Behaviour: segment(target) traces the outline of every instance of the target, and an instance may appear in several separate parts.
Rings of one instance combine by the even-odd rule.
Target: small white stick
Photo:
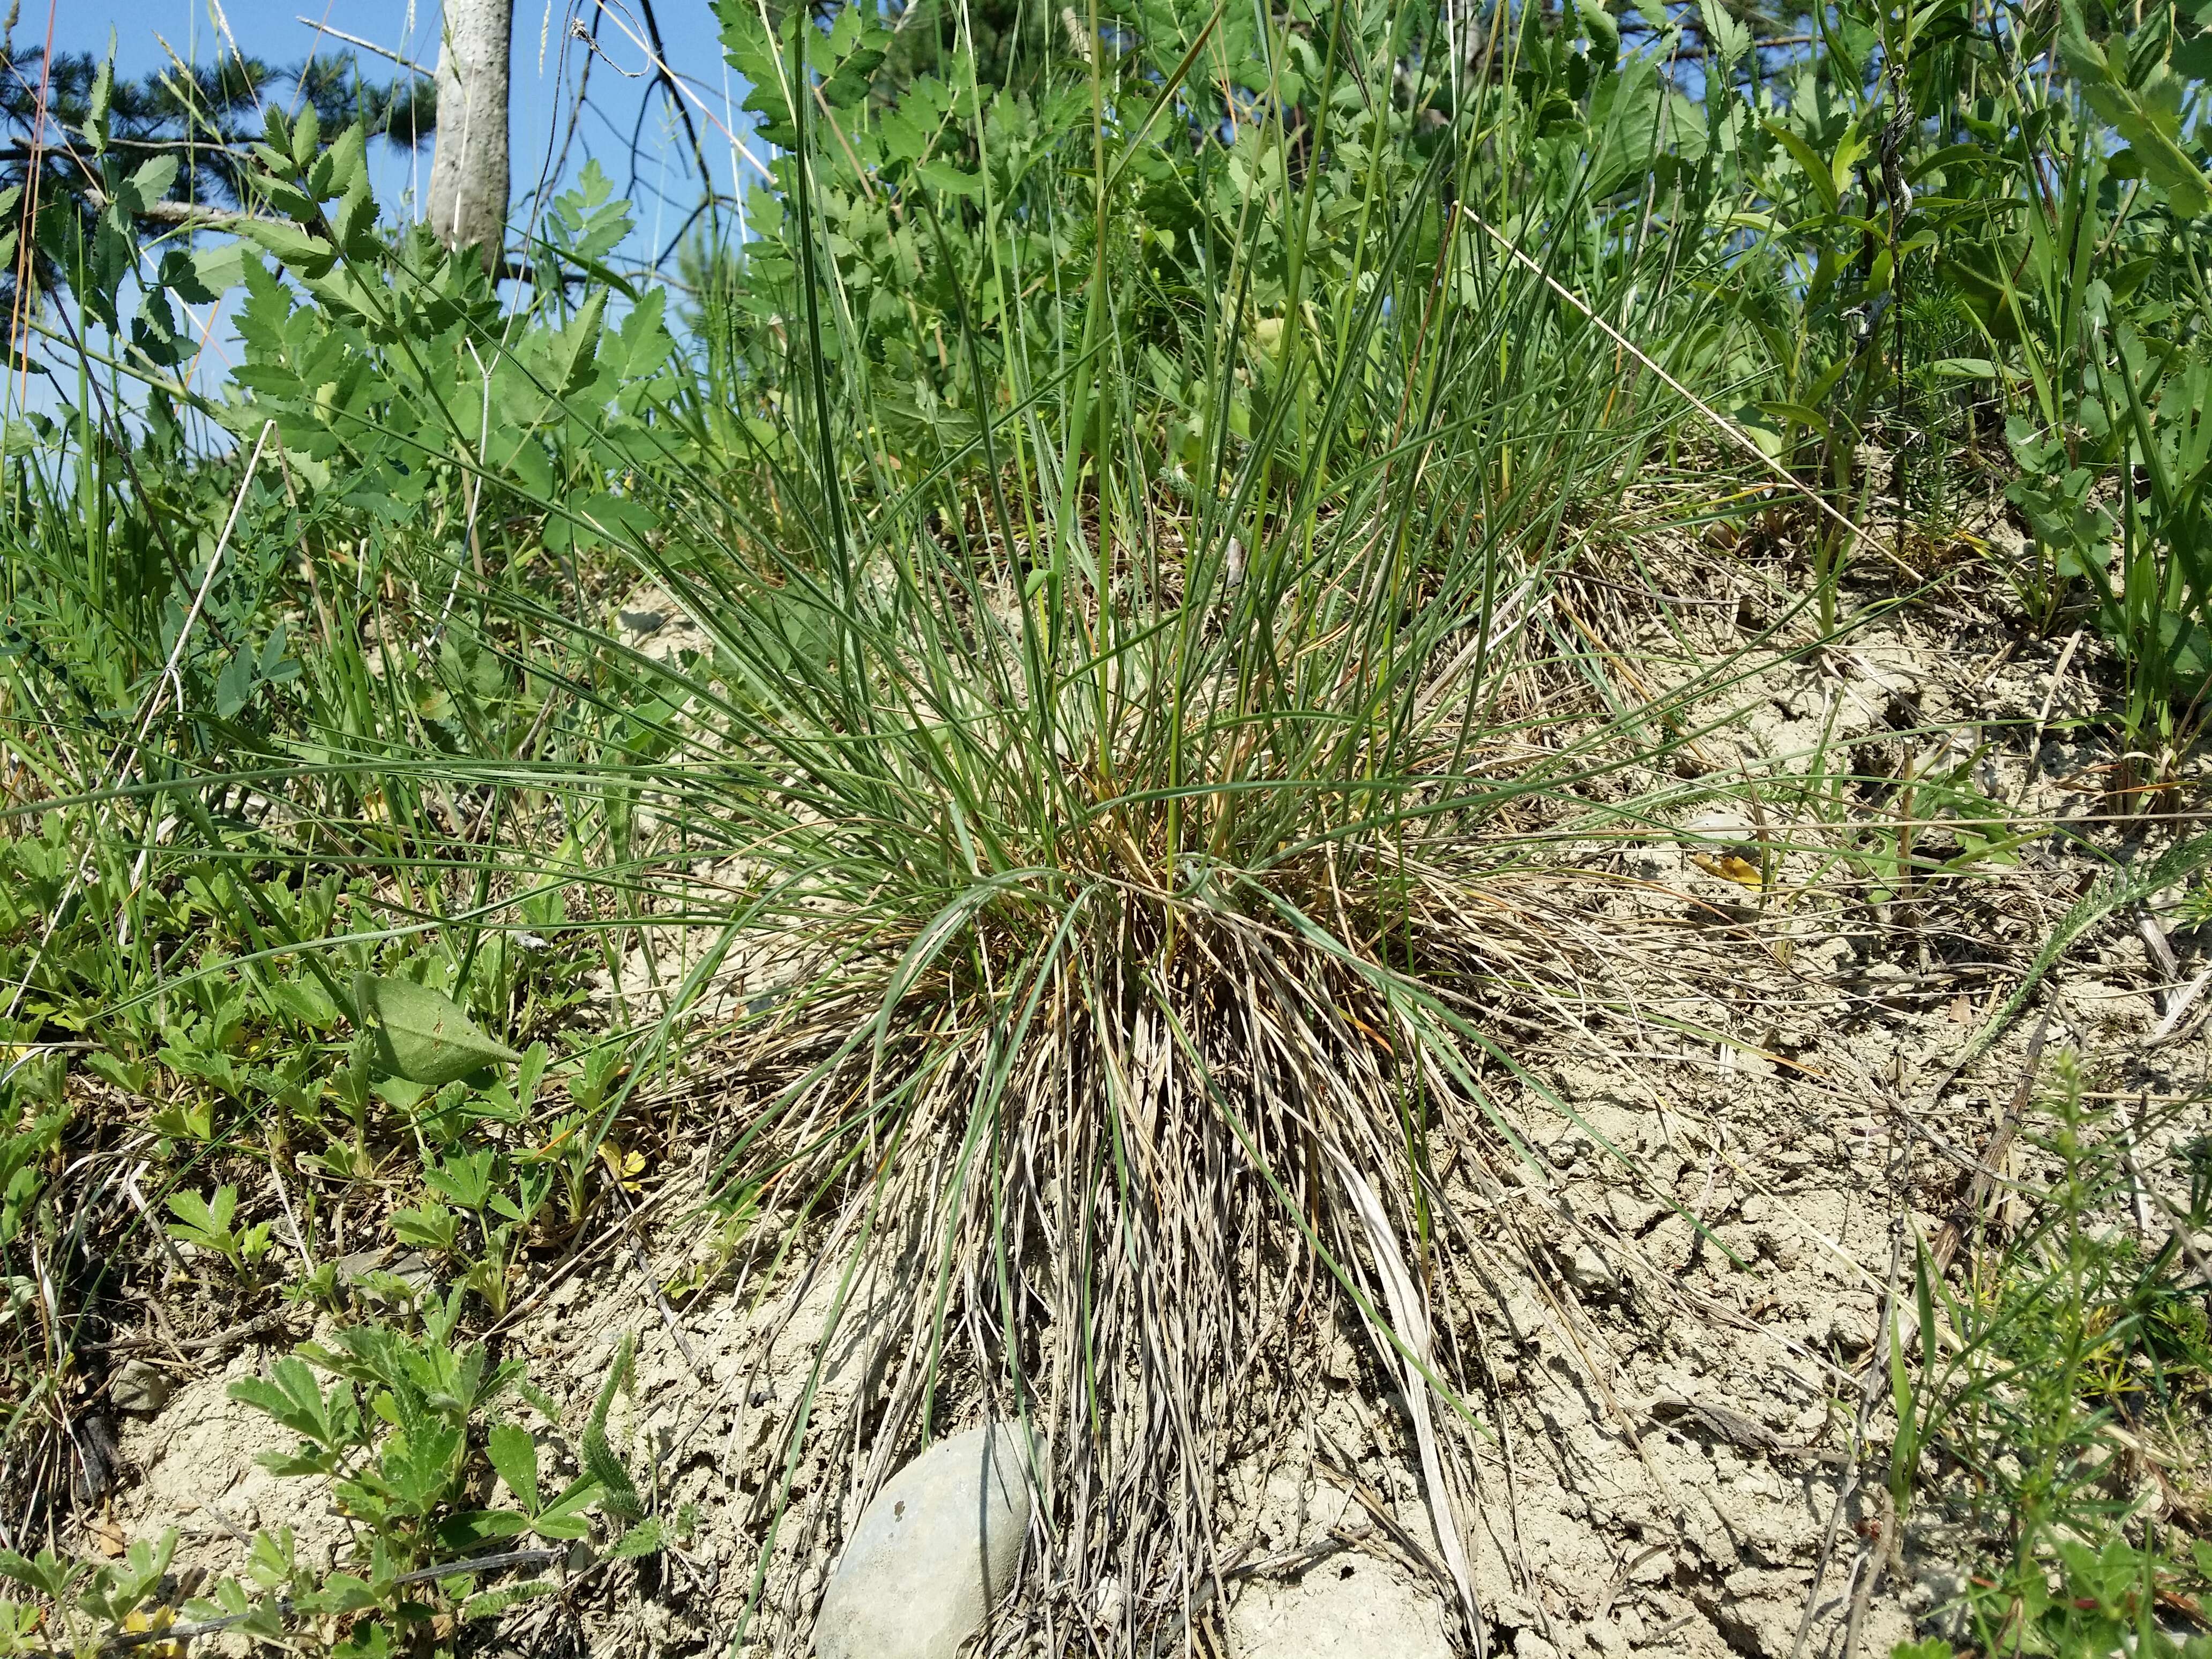
[[[1421,719],[1432,713],[1453,683],[1479,654],[1494,651],[1517,632],[1526,619],[1522,610],[1533,590],[1535,577],[1523,578],[1497,606],[1488,628],[1479,632],[1476,638],[1461,649],[1421,696],[1417,713]],[[1237,558],[1241,577],[1241,553],[1232,538],[1231,550]]]
[[[281,1203],[290,1225],[294,1247],[308,1274],[312,1276],[317,1269],[307,1237],[280,1171],[274,1143],[268,1146],[270,1166]]]
[[[2132,1210],[2139,1237],[2148,1238],[2151,1224],[2148,1206],[2139,1170],[2135,1158],[2136,1121],[2124,1106],[2116,1111],[2124,1167],[2127,1176]],[[2148,1110],[2148,1095],[2146,1091],[2141,1110]]]
[[[2169,1004],[2166,1013],[2148,1039],[2146,1046],[2155,1045],[2168,1039],[2178,1028],[2181,1021],[2212,982],[2212,967],[2208,969],[2177,994]]]
[[[2153,960],[2169,980],[2179,975],[2179,963],[2175,953],[2154,916],[2146,909],[2138,919],[2138,930]]]
[[[1401,1256],[1387,1214],[1373,1188],[1341,1153],[1330,1149],[1341,1183],[1366,1233],[1396,1334],[1421,1363],[1405,1365],[1405,1390],[1428,1492],[1432,1522],[1446,1565],[1452,1577],[1480,1653],[1483,1646],[1483,1623],[1435,1435],[1423,1366],[1434,1365],[1431,1328],[1418,1291]]]
[[[714,115],[708,105],[665,62],[625,19],[619,5],[604,9],[602,13],[642,52],[651,64],[678,94],[696,108],[705,120],[722,132],[736,153],[761,173],[764,180],[774,181],[771,169],[740,142],[732,129]],[[581,23],[575,26],[576,32],[603,58],[627,76],[601,48],[584,37]]]
[[[391,61],[420,76],[429,77],[432,72],[398,52],[345,32],[325,22],[319,22],[302,15],[295,15],[296,21],[347,44]]]
[[[2033,731],[2028,753],[2027,769],[2014,803],[2017,806],[2040,773],[2040,749],[2057,695],[2082,635],[2082,629],[2077,628],[2064,644],[2052,673]]]

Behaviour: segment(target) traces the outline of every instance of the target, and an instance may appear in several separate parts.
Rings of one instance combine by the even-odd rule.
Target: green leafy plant
[[[450,1340],[460,1295],[434,1306],[426,1329],[411,1334],[370,1322],[340,1330],[331,1346],[307,1346],[228,1391],[300,1437],[297,1449],[263,1458],[277,1474],[327,1480],[341,1510],[362,1529],[331,1571],[318,1571],[301,1559],[289,1529],[253,1535],[243,1578],[218,1580],[179,1611],[168,1592],[173,1531],[156,1544],[134,1542],[119,1562],[87,1562],[44,1552],[33,1559],[0,1551],[0,1572],[33,1599],[0,1601],[0,1653],[95,1652],[225,1631],[337,1656],[454,1651],[433,1620],[489,1619],[550,1590],[551,1580],[532,1575],[474,1590],[483,1574],[538,1573],[590,1534],[595,1511],[620,1527],[610,1553],[634,1558],[659,1546],[640,1531],[635,1486],[604,1444],[605,1392],[592,1419],[599,1453],[589,1460],[619,1477],[614,1502],[592,1473],[547,1490],[538,1443],[526,1427],[496,1414],[511,1396],[550,1419],[553,1408],[513,1364],[491,1364],[480,1344],[455,1348]],[[488,1472],[520,1507],[481,1508],[470,1502]],[[511,1547],[526,1535],[542,1547]]]
[[[1901,1342],[1893,1351],[1900,1428],[1891,1468],[1900,1510],[1933,1455],[1940,1469],[1935,1495],[1966,1506],[1986,1528],[1962,1606],[1948,1609],[1979,1650],[2086,1656],[2124,1647],[2174,1656],[2212,1649],[2212,1633],[2175,1632],[2161,1607],[2193,1606],[2212,1583],[2212,1556],[2143,1503],[2148,1460],[2203,1455],[2204,1407],[2212,1395],[2212,1331],[2183,1249],[2171,1236],[2152,1244],[2110,1226],[2106,1218],[2126,1212],[2140,1174],[2130,1149],[2147,1123],[2115,1124],[2113,1113],[2089,1102],[2071,1058],[2063,1062],[2059,1091],[2035,1127],[2048,1170],[2026,1224],[2004,1242],[1990,1239],[1976,1261],[1966,1296],[1938,1291],[1924,1261],[1917,1275],[1918,1358],[1908,1365]]]
[[[248,1155],[300,1184],[304,1233],[372,1182],[450,1289],[325,1265],[295,1291],[357,1322],[254,1385],[364,1540],[327,1583],[265,1540],[227,1619],[319,1608],[364,1652],[521,1589],[459,1599],[453,1562],[599,1514],[617,1555],[664,1547],[684,1526],[608,1443],[624,1347],[559,1491],[509,1406],[524,1385],[460,1333],[507,1310],[532,1251],[619,1200],[641,1133],[682,1145],[696,1010],[742,981],[727,1038],[754,1097],[712,1177],[732,1231],[765,1202],[866,1257],[911,1217],[891,1325],[916,1335],[890,1420],[929,1426],[974,1378],[1056,1422],[1140,1420],[1195,1438],[1234,1417],[1242,1376],[1166,1381],[1194,1318],[1256,1309],[1255,1260],[1346,1297],[1395,1251],[1451,1315],[1433,1205],[1437,1139],[1473,1127],[1511,1147],[1516,1041],[1485,1012],[1521,984],[1479,937],[1515,872],[1667,820],[1674,777],[1709,766],[1695,706],[1942,576],[1952,532],[1917,480],[1950,470],[2009,495],[2030,546],[2007,570],[2036,629],[2092,625],[2119,654],[2128,783],[2180,777],[2206,678],[2203,23],[2169,4],[2112,16],[1850,0],[1802,19],[1737,7],[1202,7],[1109,0],[1080,16],[726,4],[724,40],[773,155],[738,240],[710,212],[682,246],[683,287],[626,266],[638,227],[598,165],[556,184],[514,274],[378,217],[364,127],[314,103],[240,137],[236,235],[149,230],[176,182],[84,106],[74,204],[7,216],[26,259],[68,290],[17,342],[56,390],[0,434],[0,697],[10,764],[0,908],[10,1042],[70,1058],[26,1068],[7,1132],[0,1243],[51,1233],[64,1113],[144,1117],[162,1164]],[[2172,1263],[2056,1228],[1958,1299],[1924,1269],[1891,1382],[1893,1502],[1924,1502],[1932,1465],[1979,1455],[2000,1559],[1986,1627],[2027,1642],[2065,1610],[2027,1600],[2054,1573],[2130,1619],[2187,1562],[2125,1520],[2078,1562],[2056,1541],[2112,1519],[2082,1496],[2100,1420],[2201,1367]],[[1998,878],[2039,826],[1951,761],[1844,781],[1820,763],[1775,788],[1813,804],[1820,860],[1881,903],[1960,878]],[[1726,521],[1729,587],[1809,572],[1805,609],[1653,684],[1589,620],[1579,579],[1661,617],[1705,603],[1644,568],[1647,538]],[[1054,1451],[1051,1582],[1079,1597],[1114,1550],[1180,1570],[1188,1521],[1115,1443]],[[276,1265],[226,1186],[173,1222],[242,1274]],[[787,1407],[774,1515],[814,1449],[863,1444],[811,1385]],[[48,1332],[17,1361],[27,1425],[61,1423],[71,1337]],[[1437,1411],[1467,1406],[1455,1364],[1364,1301]],[[212,394],[184,309],[222,304],[239,360]],[[624,617],[641,579],[686,626],[666,654]],[[1759,900],[1777,900],[1782,853],[1760,837]],[[1185,1605],[1167,1578],[1130,1603]]]
[[[603,1489],[591,1474],[581,1476],[556,1494],[540,1494],[538,1445],[529,1432],[516,1424],[495,1424],[487,1436],[487,1455],[496,1474],[520,1504],[529,1531],[549,1540],[581,1539],[588,1534],[588,1509],[601,1499]]]
[[[468,1595],[475,1568],[541,1567],[560,1555],[558,1547],[517,1551],[511,1541],[527,1534],[556,1547],[588,1536],[594,1511],[626,1529],[635,1519],[634,1486],[604,1448],[605,1394],[586,1437],[586,1472],[555,1490],[545,1486],[539,1443],[525,1425],[500,1414],[514,1401],[553,1420],[553,1407],[514,1362],[493,1363],[482,1345],[453,1342],[464,1295],[459,1288],[441,1300],[434,1297],[419,1333],[370,1322],[342,1328],[329,1345],[307,1345],[272,1365],[267,1376],[234,1382],[232,1396],[265,1413],[301,1438],[296,1450],[263,1458],[275,1474],[328,1480],[338,1506],[362,1531],[337,1573],[288,1598],[298,1610],[369,1615],[349,1639],[362,1644],[374,1624],[392,1640],[443,1611],[487,1618],[549,1587],[539,1578]],[[288,1540],[256,1540],[269,1585],[297,1583]],[[474,1498],[493,1474],[518,1507],[484,1507]],[[622,1475],[618,1489],[605,1486],[608,1469]],[[589,1452],[596,1432],[602,1454]]]
[[[166,1202],[176,1218],[167,1226],[170,1237],[217,1255],[241,1276],[249,1276],[268,1254],[271,1244],[272,1224],[258,1222],[240,1231],[234,1226],[239,1195],[236,1188],[226,1183],[208,1198],[185,1190],[171,1194]]]
[[[611,1444],[606,1432],[609,1412],[616,1397],[633,1386],[635,1338],[626,1332],[619,1341],[614,1360],[599,1393],[581,1440],[583,1461],[590,1478],[597,1483],[599,1503],[605,1514],[623,1528],[610,1547],[609,1554],[615,1559],[631,1559],[657,1553],[662,1549],[667,1535],[662,1516],[653,1512],[631,1474]]]
[[[161,1608],[161,1590],[178,1540],[173,1529],[156,1544],[138,1540],[129,1547],[121,1560],[96,1564],[59,1557],[49,1547],[33,1558],[0,1550],[0,1576],[40,1599],[57,1614],[58,1626],[49,1629],[34,1605],[10,1601],[0,1601],[0,1653],[53,1652],[58,1644],[61,1651],[96,1651],[113,1637],[154,1632]]]

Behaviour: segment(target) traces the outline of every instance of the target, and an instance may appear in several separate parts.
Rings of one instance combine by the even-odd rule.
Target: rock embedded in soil
[[[1564,1265],[1566,1278],[1577,1291],[1585,1295],[1599,1295],[1609,1291],[1613,1287],[1615,1276],[1612,1267],[1594,1247],[1586,1243],[1577,1243],[1567,1255]]]
[[[813,1638],[819,1659],[951,1659],[1011,1585],[1030,1518],[1031,1498],[1018,1429],[995,1422],[943,1440],[908,1464],[887,1483],[857,1522],[823,1601]]]
[[[1227,1620],[1231,1659],[1449,1659],[1455,1653],[1442,1601],[1378,1561],[1355,1553],[1324,1561],[1293,1582],[1254,1581],[1236,1597]]]
[[[117,1410],[135,1415],[150,1415],[159,1411],[167,1401],[171,1391],[167,1377],[149,1363],[141,1359],[126,1363],[115,1375],[109,1384],[109,1400]]]

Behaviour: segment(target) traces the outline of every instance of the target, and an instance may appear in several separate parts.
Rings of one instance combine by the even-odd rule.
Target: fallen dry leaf
[[[1736,854],[1728,854],[1717,859],[1700,854],[1692,855],[1692,860],[1698,868],[1709,873],[1748,887],[1761,888],[1765,884],[1762,874],[1757,865]]]

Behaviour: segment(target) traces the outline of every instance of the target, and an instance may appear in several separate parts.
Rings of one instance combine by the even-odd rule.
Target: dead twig
[[[289,1337],[289,1322],[295,1310],[282,1308],[269,1310],[235,1326],[204,1337],[179,1340],[164,1337],[137,1337],[82,1344],[86,1348],[113,1354],[164,1349],[186,1353],[208,1352],[237,1346],[280,1329]]]

